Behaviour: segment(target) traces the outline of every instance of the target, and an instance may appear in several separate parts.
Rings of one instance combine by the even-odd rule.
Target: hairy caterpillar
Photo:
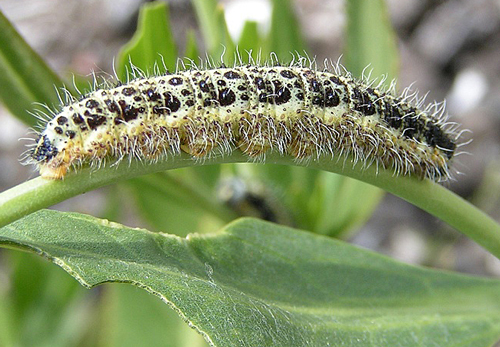
[[[374,164],[386,168],[391,168],[395,174],[410,175],[440,181],[450,178],[450,164],[455,154],[459,135],[456,125],[447,122],[442,104],[433,104],[422,109],[422,102],[415,102],[416,97],[407,93],[399,96],[354,79],[347,73],[341,73],[338,66],[332,70],[319,71],[300,63],[286,67],[253,65],[190,70],[154,77],[141,77],[115,87],[95,90],[80,100],[67,105],[47,123],[29,154],[30,161],[36,164],[42,177],[52,179],[63,179],[70,167],[86,163],[98,166],[106,157],[118,161],[127,157],[151,161],[157,161],[184,151],[197,158],[239,150],[252,158],[260,158],[268,151],[276,151],[284,155],[290,155],[299,160],[306,160],[328,155],[338,159],[351,155],[355,162],[362,161],[364,167]]]

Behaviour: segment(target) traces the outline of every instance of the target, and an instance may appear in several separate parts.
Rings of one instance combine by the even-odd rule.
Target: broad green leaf
[[[28,125],[33,126],[37,124],[38,120],[32,115],[28,111],[34,112],[38,111],[47,113],[46,109],[36,103],[45,104],[52,108],[57,106],[61,103],[58,98],[57,90],[61,89],[64,85],[56,74],[43,60],[24,40],[4,15],[0,11],[0,99],[13,115]]]
[[[142,6],[140,12],[138,24],[138,28],[131,41],[122,48],[119,54],[117,67],[118,75],[122,80],[126,80],[129,75],[133,70],[131,63],[135,66],[152,75],[155,66],[161,73],[165,72],[165,68],[171,71],[175,70],[177,59],[177,50],[170,27],[169,14],[167,3],[163,2],[152,2]]]
[[[84,215],[44,210],[31,215],[0,229],[0,243],[33,251],[50,259],[76,278],[84,286],[90,287],[106,282],[123,282],[135,284],[157,295],[172,307],[214,346],[432,346],[489,346],[500,337],[500,281],[454,274],[410,266],[335,240],[253,219],[243,219],[230,224],[217,234],[204,236],[193,234],[186,238],[134,229]]]

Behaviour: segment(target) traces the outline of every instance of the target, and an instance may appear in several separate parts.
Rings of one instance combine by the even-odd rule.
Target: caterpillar
[[[383,90],[340,70],[339,66],[322,71],[302,63],[295,63],[289,66],[268,66],[250,65],[188,70],[151,77],[141,76],[113,87],[98,89],[66,105],[46,123],[28,154],[30,162],[35,164],[44,179],[63,179],[70,169],[83,164],[98,165],[109,158],[118,162],[125,158],[155,162],[186,151],[195,159],[240,150],[252,160],[260,160],[269,150],[291,156],[297,160],[313,160],[327,155],[337,159],[351,157],[355,163],[362,162],[364,168],[372,165],[393,170],[395,175],[412,175],[441,182],[451,177],[450,166],[456,152],[459,134],[456,123],[448,123],[443,104],[435,103],[423,108],[423,102],[407,91],[398,97],[391,88]]]

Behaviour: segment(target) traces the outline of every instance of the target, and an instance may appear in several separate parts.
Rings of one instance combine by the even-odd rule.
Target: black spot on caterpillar
[[[98,166],[105,158],[121,161],[125,157],[148,161],[162,160],[183,151],[197,158],[239,150],[251,158],[261,158],[268,151],[276,151],[283,155],[289,155],[299,160],[312,160],[327,155],[338,160],[349,155],[364,167],[374,164],[379,167],[392,169],[396,175],[412,175],[437,181],[447,180],[450,176],[450,166],[455,154],[459,135],[456,124],[447,122],[442,104],[433,104],[422,109],[422,103],[407,92],[397,97],[391,90],[382,90],[339,71],[320,71],[300,65],[284,67],[247,65],[203,70],[196,69],[159,76],[138,78],[113,88],[99,89],[63,107],[60,113],[46,123],[29,155],[30,161],[36,164],[43,178],[62,179],[70,168],[85,163]]]

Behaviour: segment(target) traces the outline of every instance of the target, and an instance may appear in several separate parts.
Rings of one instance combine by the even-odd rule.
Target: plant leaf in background
[[[134,178],[126,183],[132,189],[137,200],[137,208],[142,212],[142,216],[158,231],[172,230],[180,236],[184,236],[191,231],[201,228],[208,231],[205,227],[221,226],[235,218],[235,213],[216,201],[212,191],[201,182],[194,184],[191,173],[198,173],[191,168],[181,170],[182,174],[165,172]]]
[[[29,250],[45,256],[60,266],[86,286],[94,286],[108,281],[133,283],[159,296],[171,305],[215,346],[394,346],[490,346],[500,335],[500,281],[453,274],[409,266],[335,240],[254,219],[243,219],[232,223],[215,235],[191,235],[185,239],[170,235],[152,233],[145,230],[131,228],[80,214],[42,210],[0,229],[0,243]]]
[[[224,16],[224,11],[222,5],[219,4],[217,0],[192,0],[191,2],[195,10],[202,35],[203,35],[207,53],[210,58],[212,63],[217,65],[222,61],[228,66],[233,65],[234,61],[236,48],[229,34]]]
[[[194,30],[191,29],[187,32],[186,37],[186,47],[184,55],[184,58],[190,59],[193,61],[198,62],[200,57],[199,51],[196,39],[196,34]]]
[[[250,52],[254,62],[258,57],[260,52],[259,47],[262,47],[262,39],[260,36],[258,29],[258,23],[254,21],[246,21],[243,28],[240,38],[238,42],[238,49],[243,63],[250,63]]]
[[[105,286],[102,296],[104,310],[100,327],[95,327],[99,330],[101,339],[105,341],[104,346],[135,347],[139,346],[188,347],[201,347],[208,346],[204,339],[185,323],[174,310],[170,309],[156,297],[139,288],[129,285],[110,284]]]
[[[39,103],[54,107],[60,104],[57,93],[64,85],[57,75],[53,71],[33,49],[28,45],[3,14],[0,11],[0,98],[2,102],[14,116],[30,126],[36,125],[38,121],[29,111],[33,112],[37,110],[46,113],[46,109],[39,105],[34,104]]]
[[[89,325],[90,318],[93,313],[91,311],[92,293],[84,290],[71,278],[58,268],[53,266],[47,266],[46,261],[28,254],[9,250],[2,253],[2,260],[9,262],[9,287],[1,291],[0,320],[6,321],[0,330],[0,346],[69,346],[76,345],[82,338]]]
[[[347,68],[354,76],[360,77],[366,68],[368,73],[372,70],[372,77],[376,78],[385,75],[389,83],[396,77],[399,69],[399,62],[397,44],[397,39],[391,24],[386,4],[384,0],[351,0],[346,2],[346,12],[348,20],[346,30],[346,42],[344,64]]]
[[[122,47],[117,60],[117,71],[119,76],[122,81],[126,81],[133,69],[130,63],[147,73],[152,74],[153,67],[157,67],[160,73],[164,73],[166,68],[171,71],[175,71],[178,54],[177,50],[170,27],[168,8],[166,3],[162,2],[153,2],[143,5],[140,11],[137,30],[129,43]]]
[[[280,60],[286,62],[292,60],[294,54],[298,52],[301,56],[306,50],[300,27],[300,24],[297,19],[294,10],[292,1],[287,0],[272,0],[273,10],[272,8],[271,29],[269,33],[267,45],[268,49],[267,55],[272,52],[276,53]]]

